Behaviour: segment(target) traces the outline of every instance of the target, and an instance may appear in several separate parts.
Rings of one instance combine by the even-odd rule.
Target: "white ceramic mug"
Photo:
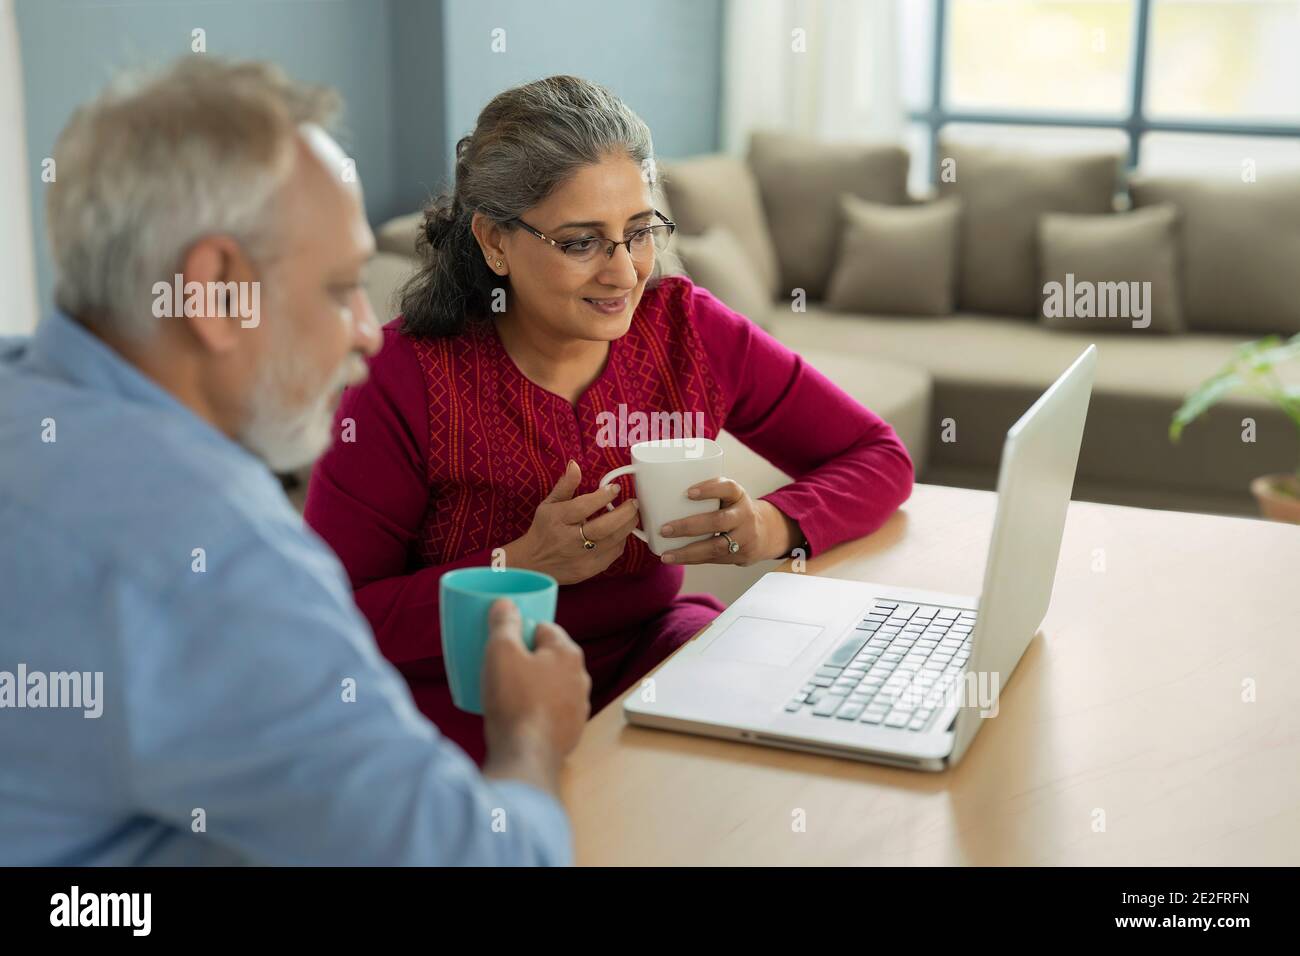
[[[625,474],[633,474],[642,528],[632,530],[656,555],[710,538],[711,534],[665,538],[658,531],[663,524],[682,518],[717,510],[720,505],[720,498],[692,499],[685,494],[688,488],[701,482],[723,476],[724,451],[718,443],[706,438],[681,438],[641,442],[631,446],[632,464],[610,471],[599,480],[600,487]],[[612,511],[615,506],[611,503],[607,508]]]

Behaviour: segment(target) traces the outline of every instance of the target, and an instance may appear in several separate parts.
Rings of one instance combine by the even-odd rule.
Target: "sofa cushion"
[[[700,235],[715,225],[722,225],[732,232],[748,255],[761,284],[770,296],[775,295],[779,284],[777,258],[753,173],[739,158],[718,154],[658,164],[664,191],[668,198],[679,235]]]
[[[918,475],[925,467],[928,453],[928,425],[931,407],[931,375],[922,367],[898,361],[884,361],[859,354],[848,353],[833,347],[828,349],[812,348],[801,350],[802,356],[848,394],[887,421],[894,429],[908,450]]]
[[[415,244],[417,237],[423,228],[424,216],[422,211],[392,218],[379,227],[375,234],[377,251],[412,257],[417,255]]]
[[[679,236],[674,244],[685,270],[696,284],[706,288],[729,307],[759,323],[765,322],[772,303],[739,241],[729,229],[715,225],[701,236]]]
[[[940,181],[940,195],[961,197],[963,205],[960,230],[958,304],[963,311],[1030,317],[1038,315],[1039,303],[1037,230],[1039,217],[1048,212],[1101,214],[1112,211],[1119,179],[1120,157],[1114,154],[1046,154],[943,141],[941,155],[955,160],[953,182]]]
[[[399,314],[399,305],[396,300],[399,289],[418,269],[420,263],[414,257],[379,251],[366,266],[363,284],[375,315],[381,323],[385,323]]]
[[[895,362],[885,362],[834,351],[809,350],[803,354],[805,359],[851,395],[890,423],[909,450],[918,474],[925,466],[926,444],[926,424],[930,416],[930,381],[927,373]],[[725,450],[727,475],[737,481],[755,498],[773,491],[789,482],[791,478],[723,429],[716,439]],[[744,567],[706,564],[686,566],[684,592],[706,591],[729,603],[737,598],[764,574],[776,568],[778,561],[767,561]]]
[[[838,258],[829,282],[825,305],[841,311],[910,315],[949,315],[954,309],[958,227],[961,201],[951,198],[932,203],[895,206],[872,203],[845,193],[841,198],[844,223]]]
[[[1090,342],[1099,345],[1098,367],[1078,471],[1079,481],[1177,493],[1235,496],[1249,510],[1248,483],[1255,475],[1294,470],[1300,448],[1293,425],[1277,407],[1252,396],[1233,396],[1187,429],[1177,445],[1167,439],[1171,416],[1188,393],[1227,362],[1242,337],[1203,333],[1174,336],[1096,336],[1086,333],[1050,330],[1018,318],[962,314],[917,322],[914,318],[851,316],[814,306],[796,317],[774,308],[769,318],[774,335],[797,350],[831,349],[926,369],[934,379],[929,439],[930,480],[958,472],[982,474],[991,488],[1007,429]],[[1242,442],[1242,420],[1248,416],[1256,422],[1256,441]],[[942,422],[950,417],[955,425],[955,441],[943,441]],[[1300,385],[1300,369],[1290,368],[1282,381]]]
[[[840,198],[844,192],[874,202],[897,205],[907,201],[908,154],[895,144],[829,143],[802,136],[758,130],[751,135],[748,158],[757,179],[780,266],[781,286],[786,295],[794,288],[803,288],[810,299],[823,298],[836,260],[842,221]]]
[[[1064,213],[1044,213],[1039,222],[1039,251],[1042,324],[1049,328],[1092,332],[1105,331],[1139,333],[1184,331],[1177,269],[1177,209],[1169,203],[1121,214],[1083,215]]]
[[[1169,177],[1136,178],[1129,184],[1135,207],[1139,208],[1170,202],[1179,209],[1182,288],[1187,323],[1191,329],[1239,334],[1300,333],[1300,175],[1292,174],[1250,183]]]

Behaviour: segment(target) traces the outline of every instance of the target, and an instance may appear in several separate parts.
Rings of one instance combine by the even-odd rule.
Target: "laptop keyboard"
[[[926,731],[943,707],[944,696],[959,679],[970,654],[970,641],[976,617],[975,612],[964,609],[881,600],[856,626],[854,631],[820,665],[784,709],[790,712],[914,731]]]

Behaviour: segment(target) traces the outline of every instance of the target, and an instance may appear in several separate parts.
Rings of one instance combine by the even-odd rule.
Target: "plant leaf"
[[[1300,342],[1293,341],[1264,349],[1249,356],[1247,360],[1251,368],[1262,371],[1267,371],[1275,365],[1300,357]]]
[[[1240,344],[1234,349],[1233,354],[1235,359],[1245,358],[1264,350],[1281,344],[1281,338],[1277,335],[1270,335],[1260,339]]]
[[[1242,376],[1235,372],[1219,374],[1207,380],[1187,397],[1181,407],[1175,412],[1170,428],[1170,438],[1175,442],[1179,440],[1183,428],[1197,418],[1207,409],[1241,385],[1243,381]]]

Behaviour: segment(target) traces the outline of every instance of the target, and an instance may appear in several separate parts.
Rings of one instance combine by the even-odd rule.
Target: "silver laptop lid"
[[[1045,616],[1050,600],[1096,366],[1096,345],[1090,345],[1007,432],[1000,464],[996,509],[967,675],[967,688],[973,683],[1000,693]],[[967,704],[958,711],[950,762],[960,759],[988,710],[968,696]]]

